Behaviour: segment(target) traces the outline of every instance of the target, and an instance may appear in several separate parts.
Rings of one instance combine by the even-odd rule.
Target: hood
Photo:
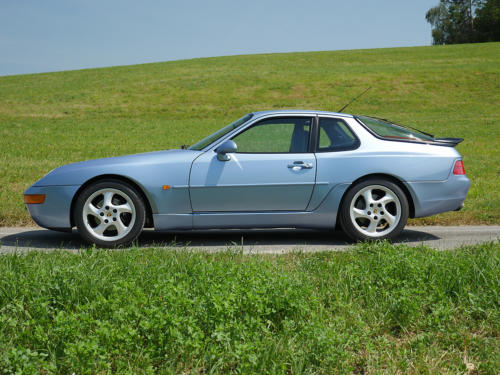
[[[135,171],[140,170],[144,171],[145,168],[154,167],[160,165],[191,163],[200,152],[190,150],[174,149],[114,157],[90,160],[68,164],[54,169],[33,185],[36,186],[73,185],[80,185],[93,177],[105,174],[114,174],[127,176]]]

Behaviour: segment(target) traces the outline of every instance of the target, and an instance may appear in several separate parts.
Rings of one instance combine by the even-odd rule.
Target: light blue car
[[[137,238],[145,226],[160,231],[170,231],[217,228],[313,228],[333,230],[337,224],[354,240],[386,239],[396,236],[402,231],[409,217],[422,217],[462,208],[470,183],[465,173],[461,155],[453,148],[463,139],[455,138],[439,138],[376,118],[329,112],[295,110],[255,112],[244,116],[188,148],[93,160],[66,165],[52,171],[25,191],[25,203],[32,217],[40,226],[55,230],[69,231],[76,226],[83,239],[101,246],[112,247],[129,243]]]

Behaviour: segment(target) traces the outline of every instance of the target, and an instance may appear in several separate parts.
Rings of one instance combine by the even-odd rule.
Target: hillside
[[[369,86],[373,87],[362,99],[352,105],[346,112],[379,116],[408,124],[440,136],[464,137],[465,141],[457,149],[463,154],[467,174],[473,183],[464,210],[417,221],[432,224],[500,223],[499,167],[500,163],[500,87],[500,43],[482,44],[282,54],[251,55],[198,59],[141,65],[30,75],[0,77],[0,173],[1,179],[0,226],[29,224],[30,220],[23,205],[22,193],[29,185],[52,169],[62,164],[88,159],[178,147],[182,144],[191,144],[245,113],[257,110],[280,108],[300,108],[326,110],[337,110]]]

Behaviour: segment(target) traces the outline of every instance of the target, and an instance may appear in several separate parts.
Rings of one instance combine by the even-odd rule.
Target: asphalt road
[[[354,244],[341,232],[335,232],[304,230],[276,229],[274,230],[227,230],[191,231],[171,233],[160,233],[149,230],[145,230],[139,238],[138,245],[142,247],[159,247],[209,251],[219,251],[231,248],[240,250],[242,248],[245,253],[282,253],[296,251],[310,252],[315,251],[338,251],[347,249]],[[415,246],[423,244],[433,248],[443,250],[490,241],[498,241],[500,237],[500,226],[411,226],[406,228],[400,236],[393,240],[394,243],[403,243]],[[75,251],[86,247],[79,237],[77,232],[67,233],[51,231],[39,228],[17,227],[19,228],[3,227],[0,231],[0,253],[21,252],[35,250],[50,251],[56,249]]]

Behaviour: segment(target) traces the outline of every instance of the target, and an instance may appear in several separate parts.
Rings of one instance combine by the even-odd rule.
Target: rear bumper
[[[50,229],[59,230],[71,230],[72,227],[70,215],[72,199],[80,186],[70,185],[72,186],[46,186],[40,187],[32,186],[25,191],[25,194],[46,194],[45,202],[41,204],[26,204],[27,209],[33,219],[39,226]]]
[[[411,192],[415,208],[415,217],[423,217],[445,212],[458,210],[463,207],[464,201],[470,186],[470,180],[464,175],[451,175],[450,178],[444,181],[412,182],[408,182],[407,186]]]

